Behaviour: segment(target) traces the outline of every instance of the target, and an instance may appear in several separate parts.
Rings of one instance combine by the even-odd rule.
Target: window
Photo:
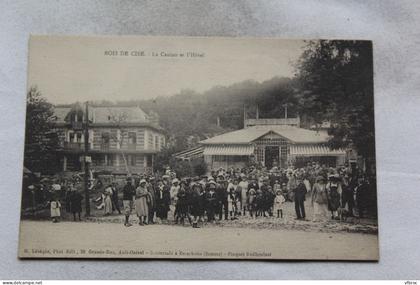
[[[82,142],[83,134],[80,132],[70,132],[69,135],[69,142],[76,143],[80,143]]]
[[[153,134],[149,133],[151,134],[148,134],[147,139],[148,137],[148,143],[151,148],[153,148],[153,144],[154,146],[153,141],[153,137],[154,139]]]
[[[264,157],[265,153],[264,151],[264,147],[256,147],[255,150],[255,157],[257,162],[259,162],[263,163],[264,161]]]
[[[222,162],[226,161],[226,156],[222,155],[215,155],[214,157],[214,161],[217,162]]]
[[[281,154],[281,157],[283,157],[287,158],[287,156],[289,152],[289,148],[286,146],[281,146],[280,150]]]
[[[136,166],[136,159],[137,159],[136,155],[127,155],[127,164],[131,166]]]
[[[163,135],[161,138],[161,146],[163,146],[164,148],[165,144],[165,138]]]
[[[147,162],[146,160],[147,166],[148,167],[152,167],[152,164],[153,160],[152,155],[148,155],[147,158]]]
[[[128,132],[128,144],[133,145],[135,145],[137,143],[137,139],[136,134],[135,132]]]
[[[232,161],[235,162],[242,162],[247,160],[247,156],[233,156],[233,157]]]
[[[111,154],[106,155],[107,158],[106,161],[107,166],[113,166],[114,164],[114,156]]]
[[[75,112],[71,114],[70,118],[72,122],[83,122],[83,113],[81,112]]]
[[[110,133],[108,132],[103,132],[102,135],[101,149],[104,150],[108,150],[110,145]]]
[[[158,150],[159,148],[159,143],[158,136],[155,136],[155,149]]]

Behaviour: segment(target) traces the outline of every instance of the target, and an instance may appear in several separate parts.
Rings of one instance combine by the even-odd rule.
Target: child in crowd
[[[285,200],[284,196],[283,196],[281,191],[277,191],[276,194],[276,196],[274,200],[273,210],[274,214],[277,213],[277,218],[281,217],[282,219],[283,217],[283,205],[285,201]]]
[[[236,204],[235,203],[235,195],[233,189],[231,189],[228,193],[227,202],[228,200],[228,208],[229,216],[231,220],[235,219],[236,214],[235,211]]]
[[[54,197],[50,202],[50,211],[53,224],[59,222],[61,214],[60,207],[61,209],[61,204],[58,199],[59,198]]]

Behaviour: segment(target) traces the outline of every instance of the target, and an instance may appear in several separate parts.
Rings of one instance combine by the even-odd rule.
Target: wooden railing
[[[79,150],[84,150],[84,143],[82,142],[65,142],[64,144],[64,148],[66,149]],[[90,149],[90,144],[89,147]]]

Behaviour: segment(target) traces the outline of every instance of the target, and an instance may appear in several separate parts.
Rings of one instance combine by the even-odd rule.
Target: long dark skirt
[[[166,220],[168,217],[168,210],[169,210],[167,206],[168,205],[160,205],[158,204],[156,208],[156,217],[158,217],[158,218]]]

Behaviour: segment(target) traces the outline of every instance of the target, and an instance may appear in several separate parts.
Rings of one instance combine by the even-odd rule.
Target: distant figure
[[[285,199],[283,195],[281,190],[277,190],[276,195],[274,200],[273,211],[273,215],[277,213],[277,218],[283,218],[283,205],[286,200]]]
[[[303,180],[301,177],[297,177],[296,180],[296,186],[294,189],[294,195],[295,207],[296,215],[298,220],[305,219],[306,217],[304,204],[305,198],[307,191],[305,184],[304,185]]]
[[[156,198],[154,180],[154,176],[150,177],[146,187],[148,191],[149,196],[148,203],[148,222],[149,224],[153,224],[155,223],[154,218],[156,210]]]
[[[135,190],[133,184],[132,186],[132,181],[131,177],[127,177],[126,184],[123,189],[123,203],[125,219],[124,226],[128,227],[133,225],[129,222],[130,215],[133,208],[133,199],[135,194]]]
[[[178,197],[178,193],[180,189],[179,180],[176,178],[175,177],[172,181],[172,185],[170,189],[171,206],[171,211],[173,211],[173,212],[175,223],[178,219],[178,210],[177,205]]]
[[[332,219],[339,219],[338,214],[338,210],[341,206],[341,198],[342,190],[340,182],[340,176],[337,174],[335,174],[330,176],[330,181],[327,185],[326,187],[328,195],[328,204]]]
[[[319,176],[316,180],[316,183],[314,184],[312,193],[311,197],[311,201],[313,208],[313,221],[323,221],[327,220],[328,216],[328,199],[325,181],[325,179],[323,176]]]
[[[214,181],[210,181],[207,190],[205,194],[205,200],[207,217],[207,221],[213,223],[215,220],[215,209],[216,211],[218,205],[218,201],[216,195],[216,184]]]
[[[241,207],[242,215],[245,216],[248,209],[247,203],[248,189],[248,182],[245,174],[242,174],[241,176],[241,180],[239,183],[238,187],[241,191]]]
[[[169,206],[171,202],[170,194],[168,186],[164,184],[162,180],[158,180],[157,185],[155,196],[156,200],[156,215],[160,222],[166,222],[168,217]]]
[[[104,191],[104,195],[105,195],[103,203],[104,203],[104,215],[107,216],[112,214],[112,199],[111,199],[113,191],[112,192],[112,187],[110,184]]]
[[[111,196],[113,212],[115,210],[117,210],[120,215],[121,213],[121,211],[119,205],[118,194],[118,190],[117,185],[114,181],[112,184],[112,196]]]
[[[50,212],[53,224],[59,222],[61,215],[61,210],[60,212],[61,204],[58,199],[59,198],[53,198],[50,202]]]
[[[78,220],[81,221],[82,202],[83,198],[82,196],[75,188],[71,187],[71,192],[69,197],[70,205],[70,210],[73,215],[73,220],[76,221],[76,213],[78,216]]]
[[[191,213],[194,219],[193,222],[193,228],[199,228],[198,223],[203,218],[205,209],[204,208],[204,192],[201,184],[196,180],[192,186],[191,186],[193,190],[192,193],[191,209]]]
[[[147,225],[148,223],[147,219],[148,213],[148,203],[147,203],[149,195],[146,186],[147,183],[145,179],[142,179],[139,184],[139,185],[136,190],[135,199],[135,210],[137,215],[139,219],[139,224],[140,226]]]

